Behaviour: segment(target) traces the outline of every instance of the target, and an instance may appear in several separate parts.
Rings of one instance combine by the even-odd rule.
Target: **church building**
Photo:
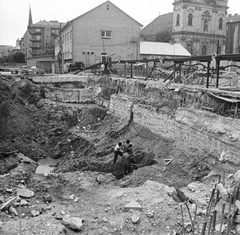
[[[173,27],[172,32],[174,41],[181,44],[194,56],[198,55],[221,54],[225,53],[226,39],[226,23],[228,4],[228,0],[174,0],[173,21]]]

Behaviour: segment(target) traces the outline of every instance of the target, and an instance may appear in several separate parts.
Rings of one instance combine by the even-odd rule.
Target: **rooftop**
[[[145,41],[140,43],[140,54],[156,55],[175,56],[191,56],[191,54],[180,44],[176,43],[172,43],[154,42],[145,42]]]

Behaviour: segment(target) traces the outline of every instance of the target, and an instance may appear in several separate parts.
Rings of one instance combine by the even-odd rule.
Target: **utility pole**
[[[61,61],[61,69],[62,67],[61,71],[63,75],[64,73],[64,65],[63,50],[63,44],[62,37],[62,33],[61,22],[60,24],[60,34],[59,35],[60,39],[59,37],[60,47]]]

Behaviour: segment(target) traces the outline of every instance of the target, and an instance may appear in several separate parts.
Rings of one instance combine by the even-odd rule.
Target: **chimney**
[[[168,42],[172,45],[174,45],[174,40],[172,39]]]

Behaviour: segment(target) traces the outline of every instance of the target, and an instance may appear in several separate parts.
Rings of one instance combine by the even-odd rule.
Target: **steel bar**
[[[182,223],[183,235],[185,235],[185,231],[184,222],[184,217],[182,204],[180,204],[181,213],[182,217]]]
[[[217,210],[214,210],[213,213],[212,226],[211,234],[214,234],[215,229],[216,225],[216,224]]]
[[[185,204],[187,208],[189,216],[191,222],[192,228],[192,235],[194,235],[194,226],[192,218],[191,213],[189,209],[189,207],[187,203],[187,201]]]
[[[222,231],[223,222],[224,218],[224,215],[226,203],[224,201],[222,208],[221,216],[220,229],[220,235],[221,235]]]
[[[228,217],[227,230],[226,235],[228,235],[231,229],[231,217],[230,219],[231,215],[231,211],[232,205],[233,195],[231,192],[230,197],[229,204]]]
[[[207,235],[210,235],[211,231],[212,222],[213,218],[213,215],[210,215],[210,221],[208,229],[208,231]]]

